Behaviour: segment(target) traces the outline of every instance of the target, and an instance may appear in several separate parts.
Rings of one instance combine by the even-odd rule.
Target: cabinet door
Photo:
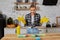
[[[7,34],[15,34],[15,28],[4,28],[4,35]]]
[[[60,33],[60,28],[47,28],[47,33]]]
[[[16,28],[4,28],[4,34],[16,34]],[[26,29],[21,29],[20,32],[21,30],[21,34],[26,34],[27,33]]]

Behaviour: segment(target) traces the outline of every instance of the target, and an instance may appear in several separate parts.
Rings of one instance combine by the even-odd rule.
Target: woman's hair
[[[36,8],[36,4],[34,3],[32,3],[30,7],[31,8]]]

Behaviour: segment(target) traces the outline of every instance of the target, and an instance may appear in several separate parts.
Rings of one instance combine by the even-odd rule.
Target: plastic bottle
[[[21,26],[19,24],[16,28],[16,34],[19,35],[20,35]]]

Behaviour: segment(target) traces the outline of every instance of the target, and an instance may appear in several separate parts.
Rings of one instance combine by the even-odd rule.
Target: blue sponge
[[[40,37],[36,37],[36,40],[41,40]]]

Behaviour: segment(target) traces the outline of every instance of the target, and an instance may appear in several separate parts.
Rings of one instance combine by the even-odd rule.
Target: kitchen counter
[[[4,35],[9,34],[16,34],[16,28],[6,28],[8,27],[4,28]],[[39,29],[39,33],[46,33],[46,28],[44,27],[36,27]],[[21,30],[21,34],[26,34],[27,32],[27,27],[22,27]]]
[[[48,28],[40,26],[41,27],[36,27],[40,30],[39,31],[40,34],[45,33],[60,33],[60,27],[56,27]],[[6,28],[8,27],[4,28],[4,35],[9,34],[16,34],[16,28]],[[26,31],[27,27],[22,27],[21,30],[21,34],[26,34],[27,30]]]
[[[41,38],[40,36],[41,40],[60,40],[60,33],[45,33],[45,36],[41,36]],[[28,37],[24,38],[18,38],[17,35],[13,34],[8,34],[4,36],[1,40],[35,40],[35,38]]]
[[[36,26],[35,28],[41,29],[45,29],[47,27],[41,26]],[[31,26],[27,26],[26,27],[22,27],[20,28],[25,29]],[[7,28],[9,27],[4,27]]]

